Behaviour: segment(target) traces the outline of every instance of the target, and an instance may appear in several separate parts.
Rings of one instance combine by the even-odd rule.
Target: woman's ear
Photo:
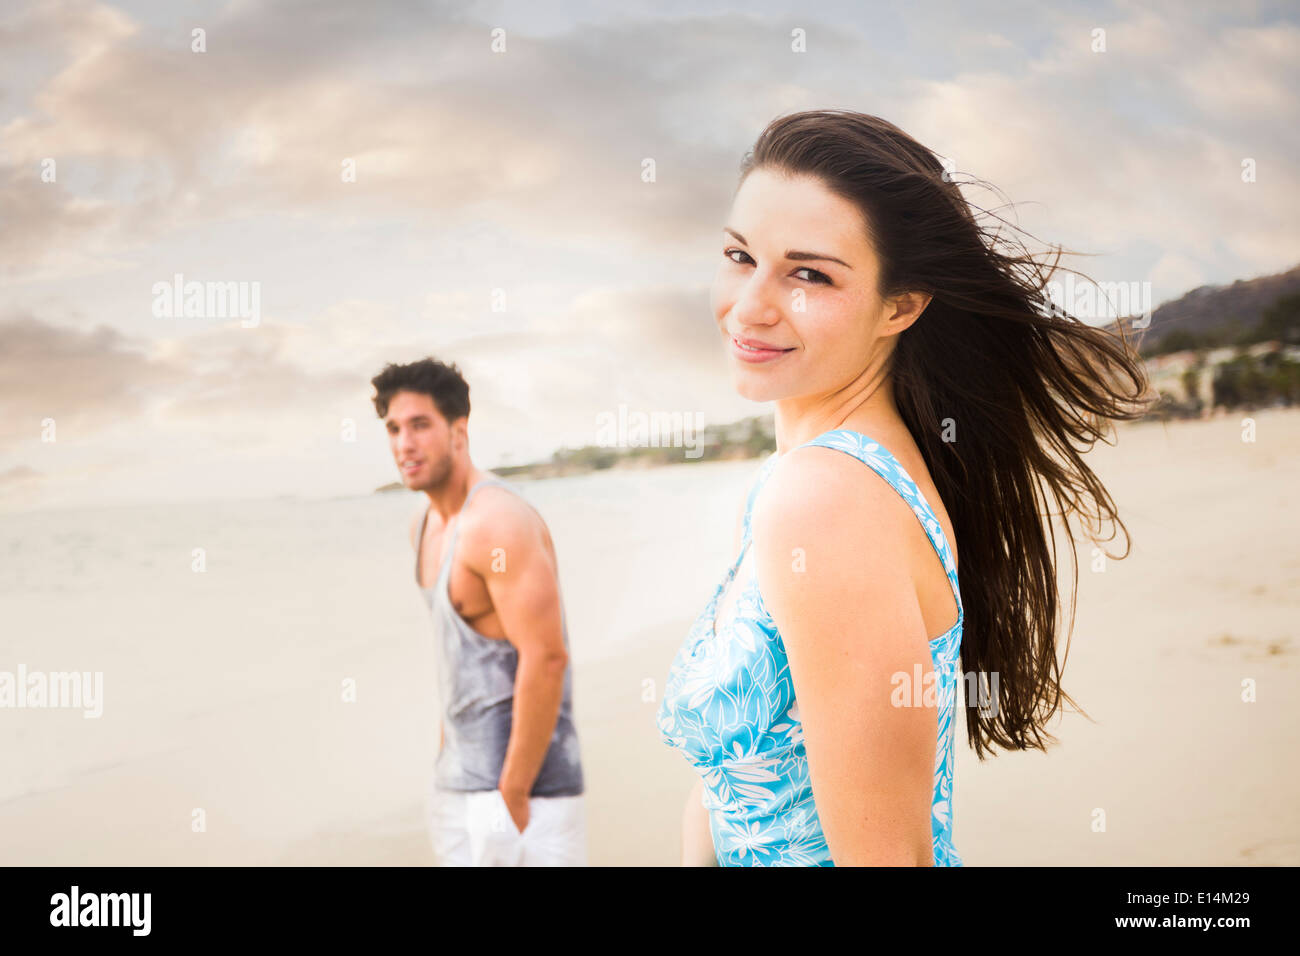
[[[884,330],[885,334],[898,334],[912,325],[922,314],[932,299],[932,294],[921,292],[906,292],[887,300],[886,306],[889,313]]]

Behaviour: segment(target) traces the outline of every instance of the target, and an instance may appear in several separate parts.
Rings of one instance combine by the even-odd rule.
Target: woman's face
[[[776,171],[759,168],[747,175],[736,196],[722,236],[722,259],[712,288],[711,305],[727,348],[737,392],[755,402],[827,394],[843,388],[865,373],[889,312],[877,293],[878,260],[868,240],[862,215],[854,204],[830,192],[816,179],[806,176],[788,177]]]

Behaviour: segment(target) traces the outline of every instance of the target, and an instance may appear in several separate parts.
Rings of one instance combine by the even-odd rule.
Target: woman
[[[966,671],[968,740],[981,758],[995,747],[1044,749],[1045,725],[1065,701],[1057,658],[1055,538],[1049,543],[1045,484],[1061,513],[1121,522],[1107,492],[1079,456],[1107,432],[1108,421],[1140,418],[1150,400],[1142,367],[1125,340],[1043,306],[1053,270],[982,222],[933,154],[884,119],[843,111],[816,111],[778,118],[765,130],[747,158],[724,232],[712,306],[740,395],[774,403],[777,451],[760,470],[737,519],[736,560],[697,621],[673,663],[657,722],[665,742],[682,750],[701,778],[685,809],[683,863],[707,865],[962,865],[952,840],[952,775],[957,679]]]

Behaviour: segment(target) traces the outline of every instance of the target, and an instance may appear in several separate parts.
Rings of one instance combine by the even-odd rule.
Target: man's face
[[[465,419],[449,425],[430,395],[399,390],[391,399],[384,422],[389,435],[390,447],[404,484],[411,490],[428,491],[442,486],[449,478],[453,469],[454,453],[463,437]]]

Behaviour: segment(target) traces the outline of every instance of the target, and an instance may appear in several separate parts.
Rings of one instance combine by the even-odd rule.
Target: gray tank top
[[[444,742],[435,764],[435,783],[441,789],[459,791],[496,790],[504,762],[511,729],[517,651],[508,640],[488,638],[469,626],[454,608],[449,597],[449,579],[459,529],[459,512],[451,521],[450,534],[437,581],[432,588],[421,588],[430,606],[434,624],[439,685],[442,699]],[[530,794],[535,797],[571,796],[583,793],[583,778],[576,730],[572,718],[571,689],[572,665],[565,670],[561,707],[548,750]],[[519,495],[507,482],[489,477],[471,487],[460,512],[464,512],[478,489],[491,483]],[[420,582],[420,553],[428,514],[427,510],[416,543],[416,581]],[[564,642],[568,649],[567,624],[563,624]]]

